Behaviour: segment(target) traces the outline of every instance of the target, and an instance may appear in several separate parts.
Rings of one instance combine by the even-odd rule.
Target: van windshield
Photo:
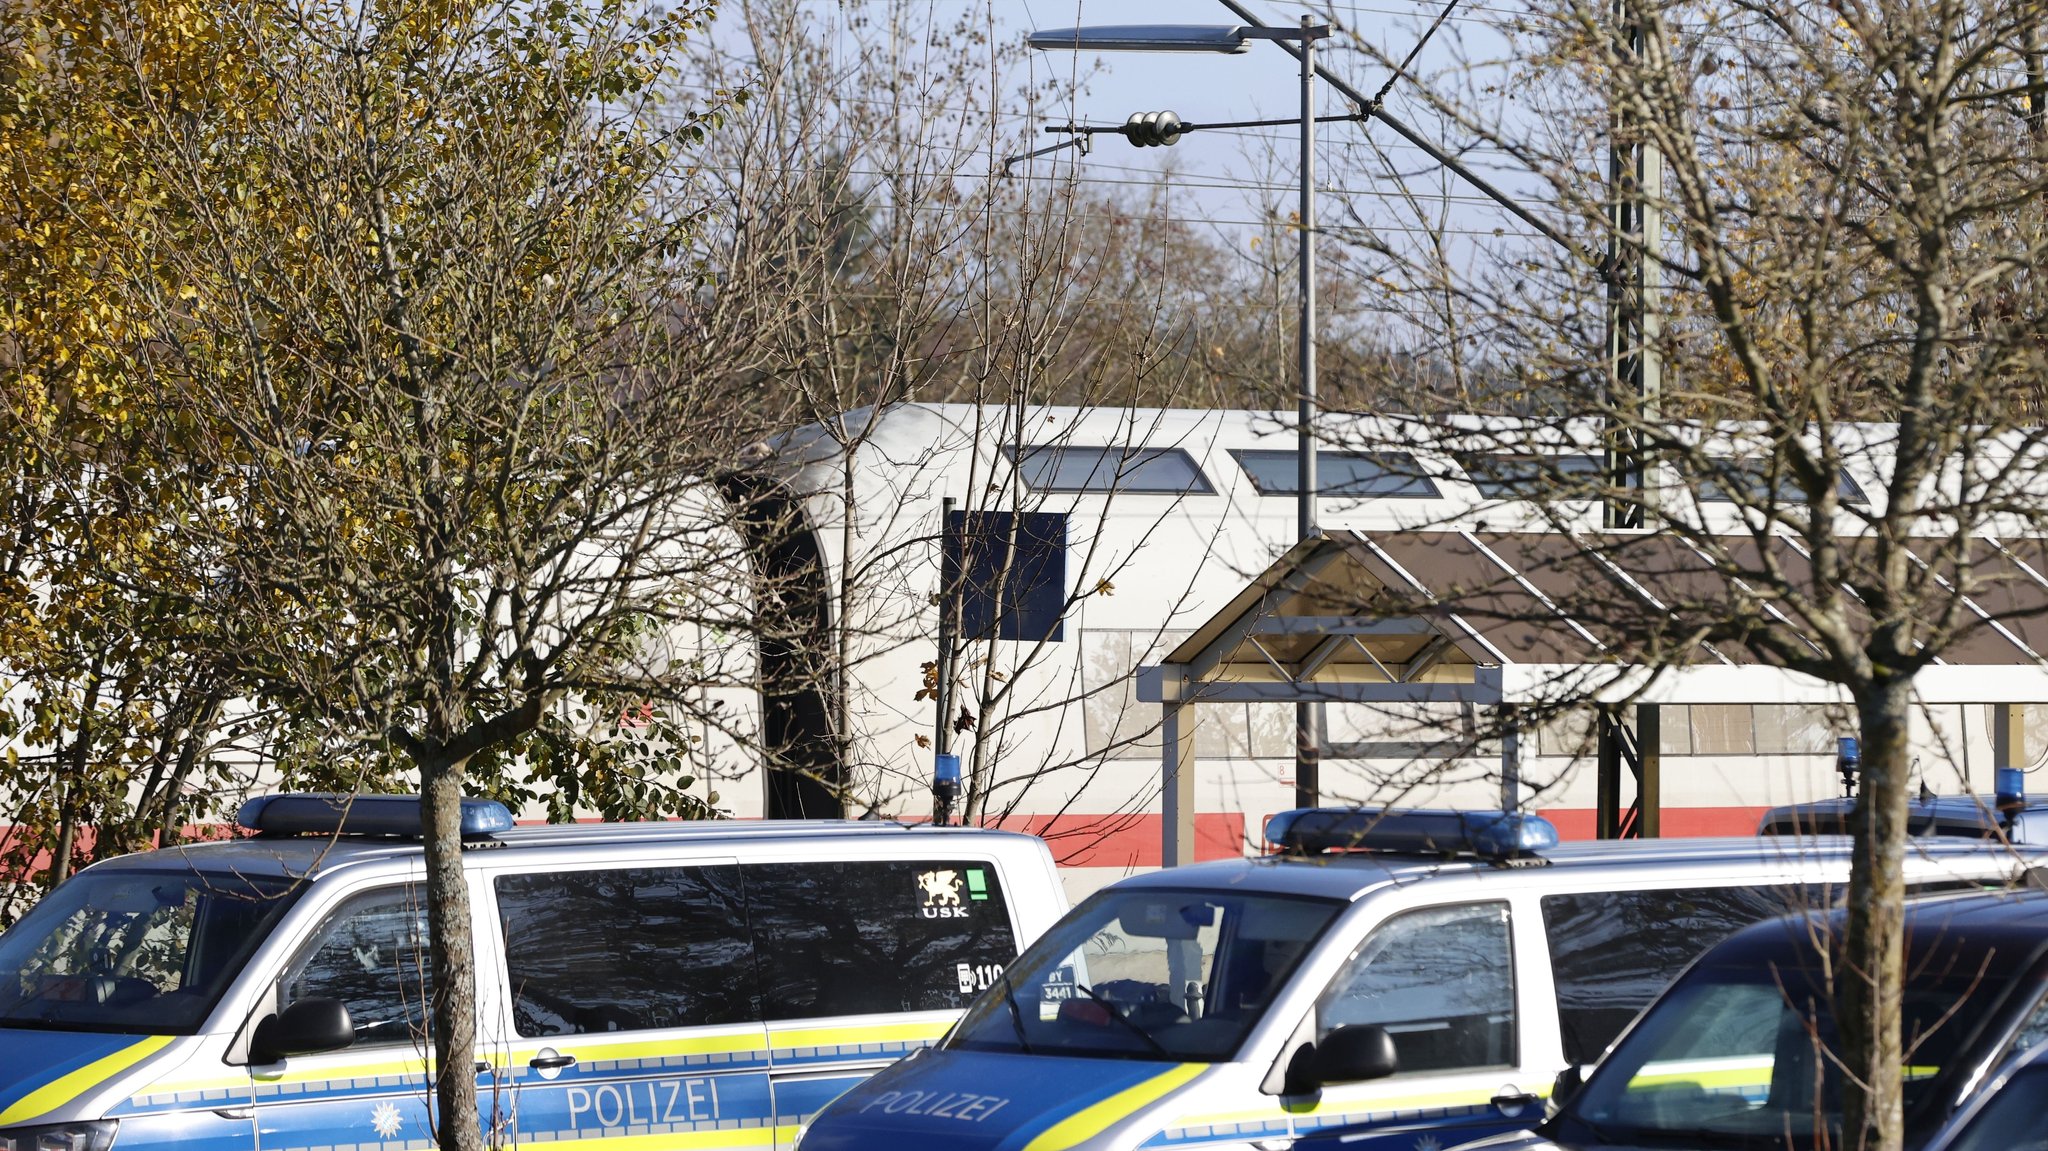
[[[1560,1127],[1589,1127],[1597,1142],[1649,1147],[1739,1146],[1800,1151],[1839,1144],[1841,1120],[1839,1043],[1824,977],[1810,968],[1731,966],[1699,967],[1672,987],[1596,1070],[1558,1119]],[[1901,1034],[1908,1048],[1904,1090],[1908,1127],[1968,1069],[1960,1067],[1964,1042],[2010,983],[1988,972],[1959,971],[1947,977],[1916,974],[1904,991]]]
[[[1181,1062],[1215,1062],[1229,1059],[1307,951],[1346,904],[1288,896],[1141,889],[1098,893],[1071,912],[1034,945],[978,999],[945,1045],[959,1049]]]
[[[0,1027],[101,1031],[157,1035],[196,1033],[246,959],[297,895],[299,884],[284,878],[256,878],[231,873],[121,869],[84,871],[58,887],[0,938]]]

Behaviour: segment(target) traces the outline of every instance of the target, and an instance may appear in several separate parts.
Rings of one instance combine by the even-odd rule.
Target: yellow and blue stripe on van
[[[56,1116],[78,1118],[61,1114],[79,1098],[140,1065],[173,1042],[175,1037],[53,1031],[10,1031],[0,1034],[0,1127],[21,1125]]]
[[[618,1036],[569,1035],[526,1040],[500,1057],[508,1065],[479,1081],[481,1120],[516,1125],[518,1141],[601,1140],[607,1149],[768,1146],[780,1131],[784,1139],[827,1102],[882,1064],[932,1044],[951,1023],[942,1019],[858,1025],[777,1028],[763,1047],[761,1028],[737,1028],[718,1034],[633,1040]],[[428,1062],[416,1048],[392,1045],[289,1065],[275,1077],[228,1074],[170,1075],[143,1088],[107,1114],[124,1119],[124,1147],[176,1116],[210,1115],[256,1104],[252,1119],[264,1151],[327,1151],[331,1148],[379,1148],[400,1151],[431,1144],[427,1105]],[[576,1062],[545,1077],[525,1065],[548,1046],[582,1055]],[[803,1078],[771,1084],[772,1071],[804,1071]],[[226,1144],[187,1148],[188,1136],[178,1151],[218,1151]]]
[[[1174,1096],[1213,1068],[1208,1064],[1064,1058],[996,1052],[934,1050],[893,1066],[850,1090],[806,1131],[804,1151],[865,1151],[902,1146],[944,1146],[953,1151],[1065,1151],[1088,1144]]]

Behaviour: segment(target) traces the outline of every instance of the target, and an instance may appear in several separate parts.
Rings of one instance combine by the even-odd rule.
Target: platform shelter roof
[[[1795,583],[1808,577],[1813,559],[1797,540],[1719,540],[1710,552],[1670,533],[1600,534],[1458,530],[1379,532],[1340,530],[1305,539],[1278,558],[1154,667],[1141,670],[1141,698],[1158,701],[1299,700],[1380,702],[1452,700],[1496,705],[1555,700],[1573,685],[1583,686],[1586,702],[1757,703],[1838,700],[1840,689],[1756,656],[1743,628],[1774,628],[1782,641],[1819,649],[1820,639],[1758,590],[1766,581],[1744,575],[1775,568]],[[2048,702],[2048,540],[1985,540],[1974,548],[1965,574],[1943,577],[1932,543],[1921,562],[1932,579],[1968,580],[1965,630],[1915,682],[1927,702]],[[1636,666],[1655,650],[1666,670],[1654,675]],[[1704,616],[1709,605],[1740,605],[1743,610]],[[1863,610],[1851,592],[1843,597],[1853,614]],[[1869,541],[1843,539],[1844,548],[1868,547]]]

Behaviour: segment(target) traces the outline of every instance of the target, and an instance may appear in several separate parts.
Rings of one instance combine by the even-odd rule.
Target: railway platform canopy
[[[1657,708],[1673,704],[1849,704],[1841,687],[1758,655],[1757,631],[1768,629],[1779,651],[1824,650],[1810,625],[1760,592],[1744,572],[1777,572],[1780,584],[1802,585],[1816,560],[1797,539],[1717,538],[1708,549],[1674,534],[1450,529],[1322,532],[1296,543],[1156,665],[1139,670],[1138,699],[1161,706],[1164,855],[1167,866],[1192,861],[1196,771],[1193,708],[1207,702],[1314,702],[1383,705],[1459,704],[1485,710],[1498,752],[1502,806],[1515,808],[1521,800],[1521,733],[1528,721],[1566,706],[1591,707],[1601,716],[1599,833],[1656,835],[1659,794]],[[1930,552],[1920,561],[1931,581],[1954,595],[1964,627],[1942,655],[1914,678],[1923,704],[1994,704],[1993,742],[2001,763],[2020,761],[2025,741],[2023,705],[2048,702],[2048,539],[1984,539],[1969,558],[1966,577],[1943,574],[1954,563]],[[1632,811],[1620,804],[1624,775],[1636,781]],[[1860,601],[1845,587],[1840,611],[1861,614]],[[1844,536],[1835,543],[1851,555],[1870,541]]]

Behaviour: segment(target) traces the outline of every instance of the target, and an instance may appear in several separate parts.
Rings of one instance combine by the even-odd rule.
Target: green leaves
[[[694,116],[677,136],[649,127],[702,8],[663,12],[620,0],[514,5],[444,0],[366,10],[334,0],[36,0],[0,10],[0,167],[8,192],[0,219],[0,344],[20,369],[0,374],[0,398],[20,434],[2,438],[11,533],[0,555],[0,666],[12,678],[0,712],[0,792],[19,797],[17,862],[92,824],[120,844],[144,843],[222,814],[251,761],[291,782],[334,788],[411,786],[394,730],[428,747],[475,746],[478,775],[495,787],[530,790],[566,816],[583,798],[607,813],[705,814],[697,754],[673,718],[613,732],[567,725],[559,709],[633,683],[642,698],[683,699],[686,660],[650,679],[637,647],[689,574],[670,522],[684,488],[726,454],[675,372],[675,316],[698,282],[674,266],[695,222],[678,204]]]

